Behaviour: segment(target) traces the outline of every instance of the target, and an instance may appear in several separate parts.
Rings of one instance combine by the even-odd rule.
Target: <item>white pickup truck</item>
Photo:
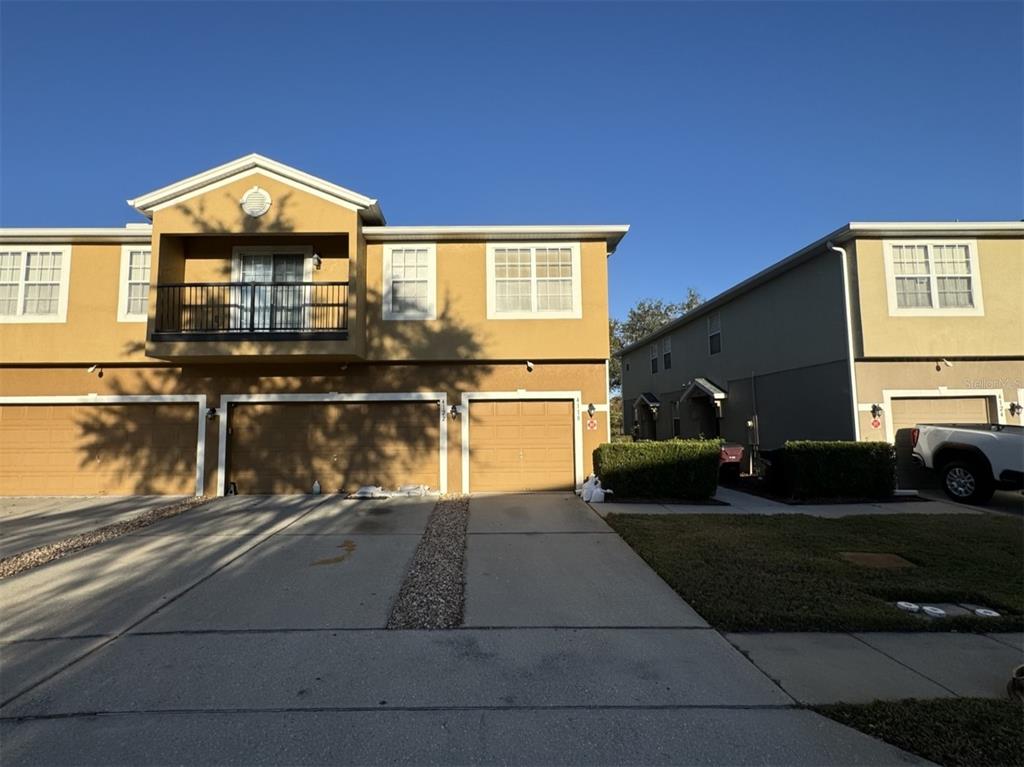
[[[938,472],[945,493],[953,500],[970,503],[985,503],[990,499],[995,489],[1024,489],[1024,426],[997,424],[919,424],[910,431],[914,463]]]

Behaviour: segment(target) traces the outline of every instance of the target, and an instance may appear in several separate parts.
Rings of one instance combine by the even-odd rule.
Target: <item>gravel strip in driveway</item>
[[[178,515],[210,499],[204,496],[190,497],[140,514],[127,520],[98,528],[88,532],[64,538],[53,543],[31,549],[0,560],[0,579],[7,578],[65,556],[71,553],[115,539],[151,525],[161,520]]]
[[[422,538],[418,545],[386,626],[389,629],[446,629],[459,627],[462,623],[464,604],[464,566],[469,505],[468,496],[441,497],[432,511]]]

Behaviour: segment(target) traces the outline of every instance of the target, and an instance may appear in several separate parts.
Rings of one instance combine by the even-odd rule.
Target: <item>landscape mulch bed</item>
[[[955,699],[884,701],[858,705],[842,704],[813,707],[816,711],[832,719],[945,767],[1007,766],[1020,767],[1024,764],[1024,707],[1019,701],[970,698]]]
[[[132,518],[69,537],[4,558],[0,560],[0,579],[10,577],[81,550],[106,542],[147,527],[161,520],[176,516],[210,500],[203,496],[186,498],[164,506],[144,512]]]
[[[418,545],[386,625],[387,629],[446,629],[459,627],[462,622],[464,607],[464,565],[469,508],[469,496],[447,496],[438,500],[428,520],[425,531]]]
[[[633,515],[609,514],[606,521],[649,563],[655,571],[716,628],[729,631],[1006,631],[1024,629],[1024,581],[1020,577],[1024,551],[1024,518],[989,515],[868,515],[831,519],[798,515]],[[998,618],[959,615],[935,620],[896,610],[894,603],[901,600],[922,603],[976,604],[992,608],[1003,614]],[[851,551],[861,558],[870,553],[896,555],[913,566],[876,567],[850,560]]]

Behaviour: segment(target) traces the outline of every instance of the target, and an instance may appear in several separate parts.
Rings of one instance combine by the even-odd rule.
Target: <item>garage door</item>
[[[910,428],[920,423],[990,423],[989,397],[950,397],[948,398],[922,398],[892,399],[892,421],[894,432]]]
[[[195,492],[196,466],[197,411],[195,404],[133,404],[129,405],[0,405],[0,495],[191,494]]]
[[[352,492],[362,485],[379,485],[392,490],[403,484],[424,484],[439,490],[439,410],[437,402],[327,403],[308,403],[239,404],[232,407],[228,463],[228,481],[236,484],[237,492],[244,494],[309,493],[314,481],[319,481],[323,492]]]
[[[470,469],[470,490],[474,492],[498,491],[504,492],[575,489],[573,403],[569,401],[525,401],[475,401],[470,404],[469,441]]]

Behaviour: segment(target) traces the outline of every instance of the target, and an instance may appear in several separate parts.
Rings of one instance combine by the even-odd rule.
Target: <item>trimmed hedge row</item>
[[[717,488],[720,447],[719,440],[673,440],[662,441],[624,442],[601,444],[593,453],[594,469],[603,486],[614,491],[614,498],[674,498],[690,500],[706,500],[714,495]]]
[[[896,485],[896,457],[894,445],[882,442],[821,441],[789,441],[780,449],[761,454],[769,461],[767,481],[774,492],[796,499],[843,498],[884,499],[892,496]]]

